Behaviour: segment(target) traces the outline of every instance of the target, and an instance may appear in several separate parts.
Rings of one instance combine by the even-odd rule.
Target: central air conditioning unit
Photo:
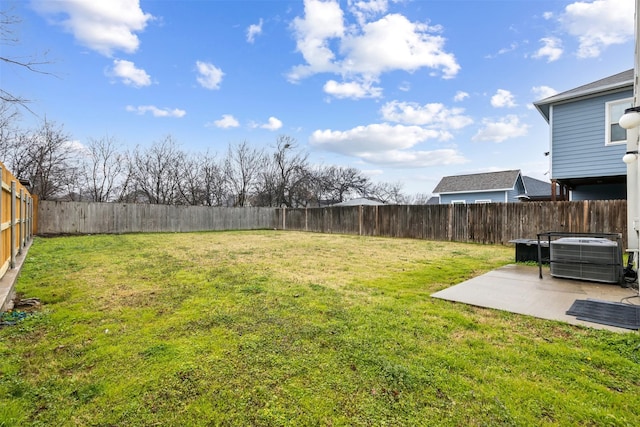
[[[622,250],[617,242],[604,238],[566,237],[550,241],[550,272],[552,276],[558,277],[610,283],[619,283],[623,275],[622,258]]]

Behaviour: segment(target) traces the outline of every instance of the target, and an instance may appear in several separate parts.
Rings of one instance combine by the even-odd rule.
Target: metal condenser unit
[[[550,241],[550,272],[551,276],[609,283],[619,283],[622,277],[622,249],[617,242],[604,238],[566,237]]]

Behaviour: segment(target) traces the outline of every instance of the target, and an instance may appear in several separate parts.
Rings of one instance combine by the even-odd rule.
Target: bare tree
[[[234,198],[233,206],[247,206],[250,198],[250,192],[256,188],[258,176],[265,164],[263,151],[250,147],[246,141],[242,143],[229,146],[225,160],[224,166],[225,176]]]
[[[309,177],[307,159],[308,155],[298,150],[297,143],[294,138],[287,136],[279,136],[276,142],[275,151],[272,155],[265,157],[265,164],[260,174],[256,199],[259,206],[280,206],[291,207],[304,206],[308,205],[309,194],[308,185]]]
[[[15,152],[18,147],[16,143],[19,131],[16,124],[20,116],[14,105],[8,102],[0,100],[0,161],[4,163],[7,167],[11,168],[11,163],[15,156]]]
[[[323,198],[329,200],[333,203],[339,203],[344,201],[351,197],[366,195],[371,184],[369,178],[363,175],[361,171],[356,168],[351,167],[329,166],[322,173],[318,178],[321,180],[321,186],[323,193]]]
[[[131,158],[131,189],[135,195],[135,199],[139,201],[139,195],[144,196],[146,202],[153,204],[175,204],[178,200],[178,187],[179,175],[185,155],[179,148],[177,143],[172,136],[168,135],[162,140],[154,143],[150,148],[143,150],[136,148]]]
[[[20,117],[19,113],[13,104],[3,100],[0,100],[0,148],[4,147],[4,142],[11,138],[10,136],[16,128],[16,123]]]
[[[432,195],[428,193],[417,193],[410,197],[409,203],[415,205],[424,205],[428,204],[429,199],[433,196]]]
[[[203,155],[196,155],[186,156],[184,161],[181,165],[180,177],[178,187],[182,201],[187,204],[193,205],[210,206],[221,206],[226,204],[229,192],[227,186],[223,168],[217,160],[216,156],[208,152]]]
[[[32,194],[37,194],[41,200],[46,200],[58,195],[66,189],[70,194],[76,185],[77,171],[77,152],[70,143],[71,136],[63,130],[62,126],[46,120],[34,136],[28,155],[32,163],[31,181],[32,185]]]
[[[121,193],[126,182],[126,157],[123,153],[119,151],[120,146],[114,137],[108,135],[98,139],[90,138],[86,146],[86,157],[81,174],[81,181],[84,195],[94,202],[108,202],[114,200]]]
[[[16,177],[30,180],[32,185],[31,193],[38,196],[42,201],[61,196],[66,192],[77,192],[77,176],[78,152],[70,142],[70,136],[64,131],[63,127],[45,119],[41,126],[34,131],[13,130],[3,142],[3,161]]]
[[[224,172],[224,166],[220,164],[216,156],[207,152],[202,158],[200,165],[200,172],[202,175],[202,179],[204,195],[204,204],[207,206],[222,206],[227,204],[230,192]]]
[[[14,28],[22,22],[20,18],[12,13],[12,9],[0,10],[0,43],[6,46],[18,44],[18,40],[15,34]],[[42,74],[51,74],[40,69],[42,65],[50,64],[50,61],[43,59],[37,59],[33,57],[22,58],[5,56],[4,54],[0,54],[0,64],[8,66],[13,66]],[[0,100],[12,104],[21,106],[30,111],[27,106],[28,100],[18,95],[13,94],[6,89],[0,87]]]
[[[264,165],[259,174],[258,181],[257,181],[255,194],[253,198],[253,203],[257,206],[268,206],[266,207],[278,206],[277,200],[278,186],[278,173],[275,164],[268,155],[265,159]]]
[[[177,184],[179,195],[180,204],[185,204],[197,206],[204,204],[205,196],[204,183],[201,171],[201,159],[196,155],[187,156],[186,154],[184,160],[179,164],[180,170],[178,171],[179,177]]]
[[[391,204],[408,204],[409,198],[402,191],[403,184],[399,182],[393,183],[382,182],[371,186],[365,196],[374,198],[384,203]]]
[[[276,189],[276,206],[296,207],[301,204],[307,204],[302,201],[308,196],[306,185],[308,178],[307,154],[297,151],[297,143],[294,138],[287,136],[281,136],[277,139],[276,148],[276,152],[273,159],[277,174]]]

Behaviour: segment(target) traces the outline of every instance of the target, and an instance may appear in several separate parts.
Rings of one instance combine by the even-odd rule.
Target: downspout
[[[640,197],[639,186],[640,180],[638,162],[638,153],[639,145],[638,143],[639,131],[638,125],[627,129],[627,152],[623,159],[627,165],[627,229],[628,247],[627,251],[634,254],[635,266],[637,268],[638,258],[640,250],[640,238],[639,234],[640,226]],[[636,0],[634,17],[635,27],[634,69],[633,86],[633,108],[639,106],[639,89],[640,55],[639,37],[640,35],[640,0]]]

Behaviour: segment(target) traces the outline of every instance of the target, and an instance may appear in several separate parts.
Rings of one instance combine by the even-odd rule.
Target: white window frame
[[[629,106],[627,108],[633,106],[633,98],[626,98],[619,100],[606,102],[605,105],[605,146],[618,145],[626,143],[626,138],[623,140],[611,141],[611,125],[618,123],[619,117],[614,121],[612,121],[611,113],[612,107],[616,106],[620,104],[626,104]]]
[[[488,199],[479,199],[477,200],[473,203],[480,204],[492,203],[492,200]]]
[[[466,200],[453,200],[452,199],[451,204],[466,204]]]

